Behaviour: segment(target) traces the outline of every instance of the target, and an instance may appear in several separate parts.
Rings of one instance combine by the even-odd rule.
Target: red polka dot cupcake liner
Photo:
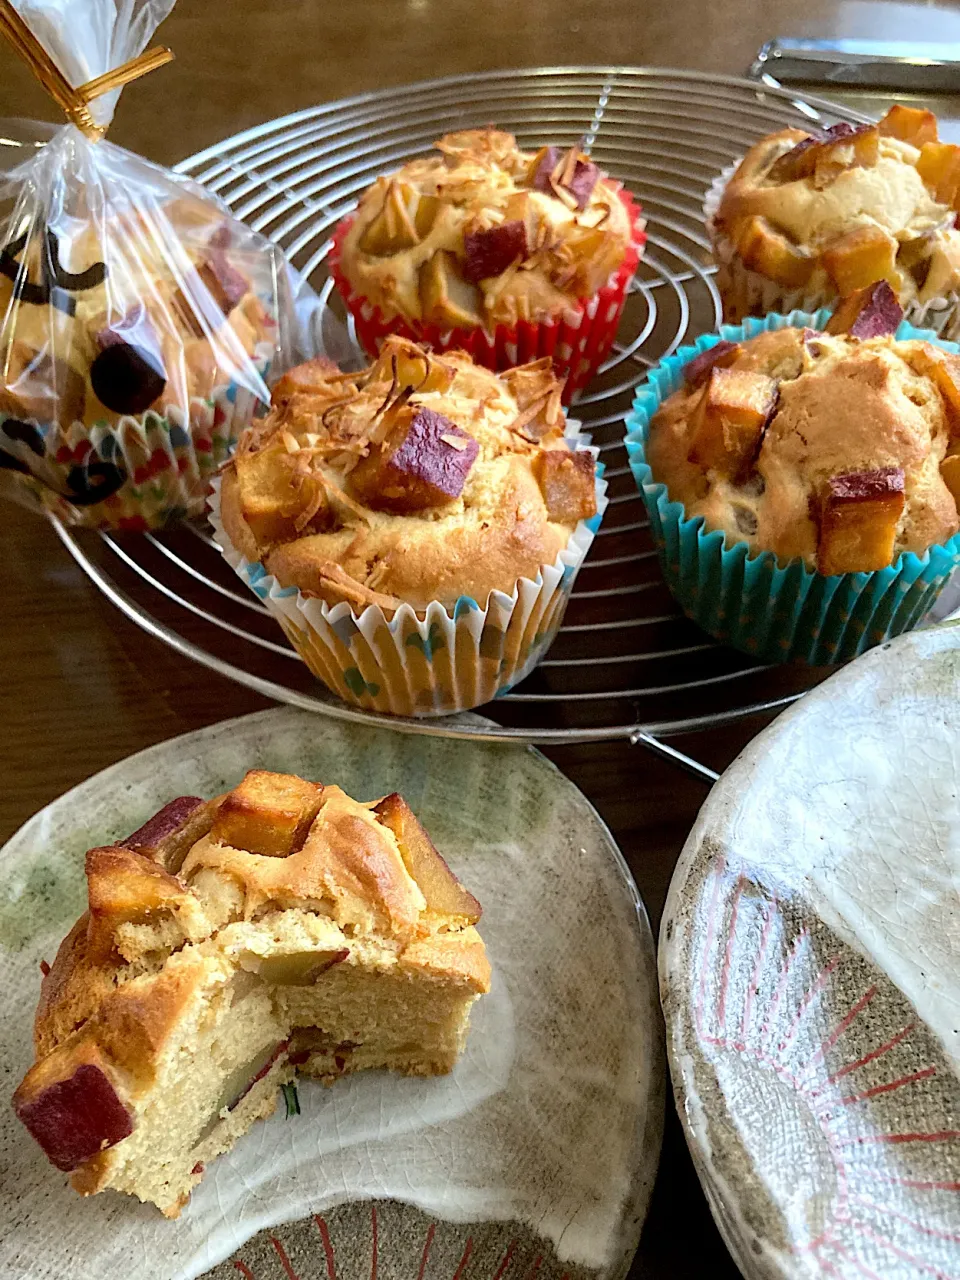
[[[387,319],[378,308],[353,291],[340,266],[343,243],[354,221],[353,215],[342,220],[335,231],[328,264],[337,288],[355,324],[357,338],[368,356],[375,359],[385,338],[395,334],[439,351],[465,350],[476,363],[497,372],[547,356],[551,358],[557,374],[566,378],[563,400],[565,404],[590,381],[609,354],[616,339],[630,281],[636,271],[646,239],[641,207],[624,188],[616,190],[628,213],[634,233],[621,266],[595,295],[583,301],[572,301],[562,314],[536,322],[520,322],[515,326],[499,325],[491,332],[482,328],[449,329],[399,316]]]

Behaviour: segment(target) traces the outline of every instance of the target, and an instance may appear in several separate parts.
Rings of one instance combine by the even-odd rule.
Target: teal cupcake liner
[[[632,471],[645,504],[665,580],[687,616],[718,639],[766,662],[801,660],[813,665],[841,663],[888,639],[913,628],[929,610],[960,561],[960,534],[920,555],[904,552],[894,564],[880,571],[824,576],[810,570],[799,559],[782,565],[771,552],[750,553],[748,547],[717,530],[706,530],[704,517],[687,518],[682,504],[670,499],[665,485],[655,480],[645,457],[650,423],[660,404],[683,384],[683,369],[692,359],[721,340],[742,341],[765,331],[796,327],[823,330],[832,314],[827,308],[811,313],[800,311],[748,319],[741,325],[728,325],[663,359],[640,390],[626,421],[626,447]],[[896,333],[899,339],[922,338],[956,354],[958,346],[904,321]]]

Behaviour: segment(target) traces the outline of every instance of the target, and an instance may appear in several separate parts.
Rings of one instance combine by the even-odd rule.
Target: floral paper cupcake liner
[[[565,376],[564,404],[590,381],[608,355],[616,338],[630,282],[636,270],[646,238],[641,208],[627,191],[619,187],[617,193],[627,208],[634,234],[622,264],[597,293],[583,302],[572,301],[560,317],[536,322],[521,322],[514,326],[500,325],[491,332],[481,328],[443,330],[438,326],[397,316],[387,319],[380,310],[355,293],[340,266],[343,242],[354,220],[352,216],[343,219],[335,231],[328,263],[337,288],[353,320],[359,342],[369,357],[375,358],[385,337],[395,334],[431,347],[436,351],[464,350],[481,366],[498,371],[549,356],[558,375]]]
[[[823,330],[832,313],[826,309],[811,313],[801,311],[748,319],[742,326],[727,325],[664,360],[650,372],[648,383],[639,391],[627,421],[626,446],[631,467],[646,507],[664,578],[686,615],[716,638],[767,662],[799,659],[814,665],[845,662],[871,647],[914,627],[931,607],[960,561],[960,533],[942,545],[933,545],[921,556],[903,552],[893,565],[878,571],[825,576],[810,570],[798,559],[782,565],[770,551],[751,554],[746,544],[730,539],[720,530],[707,530],[703,517],[687,518],[683,505],[670,499],[666,486],[654,478],[646,457],[650,422],[663,401],[683,384],[683,366],[721,340],[743,341],[763,331],[794,327]],[[896,332],[899,339],[923,338],[956,353],[959,348],[905,322]]]
[[[723,303],[724,319],[731,323],[739,323],[751,316],[762,317],[771,312],[786,314],[796,310],[814,312],[823,307],[834,307],[838,299],[836,291],[794,289],[786,290],[778,283],[746,266],[733,242],[718,230],[715,219],[727,184],[742,161],[738,160],[725,168],[714,179],[704,196],[703,213],[717,267],[716,283]],[[903,304],[905,319],[914,326],[933,331],[939,338],[949,341],[960,341],[960,293],[953,291],[922,302],[915,300]]]
[[[312,673],[344,701],[372,710],[403,716],[424,717],[444,715],[477,707],[509,691],[532,671],[556,636],[577,575],[607,506],[602,464],[597,464],[597,515],[578,523],[567,545],[553,564],[542,566],[535,579],[520,578],[511,594],[493,591],[485,603],[462,595],[451,610],[435,600],[421,614],[403,603],[391,617],[374,604],[357,614],[346,601],[332,606],[293,587],[282,587],[261,562],[249,562],[231,543],[220,518],[220,481],[215,479],[209,503],[214,536],[228,563],[274,616]],[[567,436],[568,445],[597,454],[586,435]]]

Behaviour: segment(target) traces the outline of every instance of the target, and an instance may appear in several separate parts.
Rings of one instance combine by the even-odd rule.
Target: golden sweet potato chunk
[[[117,922],[139,920],[158,910],[177,906],[189,892],[175,877],[143,855],[120,845],[91,849],[86,855],[90,916],[109,918]]]
[[[902,286],[902,279],[896,267],[897,241],[880,227],[864,226],[847,233],[831,243],[822,253],[823,264],[842,297],[880,280],[887,280],[896,291]]]
[[[820,573],[828,576],[854,572],[871,572],[888,566],[892,562],[897,528],[905,504],[904,473],[901,468],[888,467],[879,469],[836,476],[829,480],[822,502],[817,566]]]
[[[895,334],[903,318],[903,310],[890,284],[885,280],[879,280],[848,295],[838,304],[826,326],[826,332],[830,334],[848,333],[852,338],[863,339],[879,336]]]
[[[960,211],[960,146],[948,143],[928,142],[922,146],[920,156],[917,162],[917,170],[926,185],[930,189],[936,200]]]
[[[815,259],[802,251],[761,216],[753,216],[740,224],[736,237],[739,252],[747,266],[787,287],[799,287],[807,282],[815,267]]]
[[[813,183],[816,188],[821,189],[831,184],[840,174],[849,169],[859,167],[868,168],[876,165],[879,155],[879,131],[876,126],[864,126],[854,127],[842,132],[835,126],[824,140],[805,152],[800,166],[812,175]]]
[[[405,800],[395,792],[381,800],[373,809],[379,821],[393,832],[408,874],[418,885],[426,901],[427,908],[442,914],[458,917],[466,924],[476,924],[481,916],[481,905],[458,881]]]
[[[419,295],[423,320],[450,328],[475,326],[481,323],[481,296],[476,286],[464,280],[458,269],[456,256],[449,251],[441,250],[436,253],[421,267],[419,275]]]
[[[264,856],[285,857],[300,850],[320,807],[323,787],[291,775],[280,775],[260,770],[250,770],[240,784],[224,798],[211,830],[211,838],[215,841]]]
[[[952,495],[960,512],[960,454],[950,454],[945,457],[940,467],[940,473],[943,480]]]
[[[932,111],[894,104],[879,122],[878,127],[880,135],[893,137],[906,142],[921,149],[926,143],[934,143],[938,142],[937,119]]]
[[[288,452],[281,442],[277,441],[260,450],[237,455],[236,475],[242,513],[258,544],[265,545],[290,540],[299,535],[295,522],[313,495],[313,484],[305,482],[297,473],[297,454]]]
[[[541,490],[550,520],[566,524],[575,524],[581,519],[588,519],[596,513],[595,463],[591,454],[584,450],[552,449],[543,451],[533,460],[533,471]]]
[[[693,437],[688,457],[691,462],[733,478],[746,469],[758,451],[764,431],[775,410],[777,398],[777,384],[774,379],[762,374],[734,370],[714,366],[695,409]]]
[[[933,378],[944,402],[944,407],[952,428],[951,436],[960,432],[960,356],[926,342],[918,342],[908,355],[908,362],[917,372],[925,374]]]

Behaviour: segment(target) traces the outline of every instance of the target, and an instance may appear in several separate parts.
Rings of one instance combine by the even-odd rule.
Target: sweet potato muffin
[[[330,1082],[346,1073],[377,1067],[426,1076],[450,1071],[463,1047],[471,1005],[489,988],[490,968],[476,928],[481,908],[453,875],[400,795],[360,804],[338,789],[286,775],[253,770],[235,790],[210,802],[182,796],[122,843],[89,851],[86,861],[89,909],[68,935],[43,982],[35,1026],[36,1061],[13,1096],[16,1113],[53,1162],[83,1195],[114,1188],[153,1203],[175,1218],[211,1159],[230,1148],[255,1120],[274,1111],[278,1088],[299,1072]]]
[[[826,332],[793,328],[764,332],[746,341],[717,343],[685,368],[686,385],[667,399],[650,424],[647,458],[655,480],[666,484],[670,498],[683,504],[686,518],[703,517],[707,528],[725,531],[728,543],[744,542],[751,552],[771,551],[781,564],[797,559],[823,575],[879,570],[909,550],[921,556],[930,545],[947,542],[958,530],[957,497],[960,493],[960,358],[923,340],[898,341],[893,335],[902,314],[886,282],[857,294],[835,315]]]
[[[280,583],[332,604],[345,600],[358,612],[371,603],[390,613],[403,601],[422,611],[434,600],[450,608],[464,595],[483,604],[492,591],[511,593],[520,577],[535,578],[541,567],[554,562],[580,522],[596,513],[595,463],[589,450],[572,451],[564,440],[560,385],[547,359],[499,374],[478,367],[462,352],[436,356],[401,338],[388,339],[377,362],[363,373],[342,374],[323,362],[301,366],[277,385],[269,418],[248,430],[223,478],[220,514],[229,541],[250,561],[260,561]]]
[[[790,128],[766,137],[752,147],[725,186],[710,227],[720,271],[719,280],[729,319],[736,321],[749,311],[790,309],[769,298],[761,308],[751,307],[739,273],[750,271],[790,294],[803,293],[806,310],[885,278],[905,307],[925,304],[953,293],[960,282],[960,234],[954,224],[960,205],[960,147],[938,142],[936,118],[930,112],[895,105],[877,125],[839,124],[819,134]]]
[[[645,239],[640,210],[620,184],[605,176],[580,148],[543,147],[535,153],[521,152],[511,134],[489,129],[453,133],[438,141],[436,154],[411,161],[398,172],[378,179],[363,195],[357,212],[346,217],[335,232],[330,265],[337,287],[352,315],[359,340],[372,358],[388,334],[396,333],[443,351],[466,348],[477,362],[498,371],[548,355],[558,373],[564,375],[567,400],[591,378],[608,355],[615,340],[629,285]]]
[[[437,154],[413,160],[392,176],[379,178],[363,197],[342,246],[340,266],[354,290],[388,318],[397,314],[451,328],[513,324],[562,311],[571,301],[592,296],[623,261],[634,230],[617,187],[577,148],[546,147],[534,154],[521,151],[510,134],[489,129],[449,134],[436,144]]]

